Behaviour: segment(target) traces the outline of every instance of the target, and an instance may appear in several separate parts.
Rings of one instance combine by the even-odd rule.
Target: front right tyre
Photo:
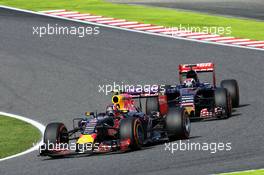
[[[239,107],[239,87],[237,81],[233,79],[229,79],[231,80],[225,80],[221,81],[221,87],[227,89],[227,90],[229,93],[231,97],[232,101],[232,107],[237,108],[235,107]]]
[[[187,113],[184,108],[181,108],[171,107],[166,117],[166,128],[168,132],[168,135],[171,140],[178,139],[188,139],[190,135],[191,126],[190,119]]]
[[[139,118],[134,117],[130,117],[128,118],[122,119],[120,122],[120,126],[119,130],[120,138],[121,140],[125,140],[129,139],[130,143],[129,147],[133,150],[137,150],[141,148],[144,142],[145,132],[144,134],[144,129],[141,122]]]

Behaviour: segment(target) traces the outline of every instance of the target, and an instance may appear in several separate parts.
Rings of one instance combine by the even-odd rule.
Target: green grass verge
[[[4,116],[0,116],[0,158],[2,158],[24,151],[33,146],[33,143],[37,143],[40,139],[41,138],[41,134],[39,130],[33,126],[20,120]]]
[[[25,9],[36,11],[45,10],[59,9],[76,10],[82,12],[88,12],[96,14],[101,15],[118,18],[122,18],[130,20],[134,20],[142,22],[149,23],[171,27],[178,27],[181,25],[186,27],[190,26],[203,28],[201,27],[232,27],[232,35],[237,37],[254,39],[259,40],[264,40],[264,22],[244,19],[231,18],[219,16],[209,15],[199,13],[180,11],[169,9],[154,7],[150,7],[131,5],[125,5],[109,3],[102,0],[35,0],[0,0],[0,4]]]
[[[224,173],[219,175],[264,175],[264,169],[260,169],[258,170],[253,170],[247,171],[235,172],[231,173],[233,172],[229,173]]]

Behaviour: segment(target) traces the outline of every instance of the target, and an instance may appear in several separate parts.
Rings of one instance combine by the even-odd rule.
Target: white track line
[[[206,34],[204,33],[191,33],[193,32],[184,34],[177,35],[182,37],[193,36],[200,36]]]
[[[166,32],[161,32],[161,33],[169,35],[175,35],[189,33],[185,31],[181,31],[175,30],[174,31],[170,29],[171,30],[164,31]]]
[[[215,42],[209,40],[203,39],[205,40],[200,40],[188,38],[180,37],[175,36],[167,35],[160,33],[148,32],[143,30],[139,30],[133,29],[122,28],[118,26],[113,26],[107,25],[103,23],[98,23],[81,20],[59,16],[55,16],[50,14],[43,13],[30,11],[31,10],[25,10],[12,7],[11,7],[0,5],[1,9],[2,8],[19,11],[22,12],[27,13],[44,16],[51,17],[59,19],[65,19],[63,20],[73,21],[81,23],[87,24],[104,27],[115,29],[123,30],[125,31],[134,32],[138,33],[151,35],[154,36],[158,36],[163,37],[176,39],[181,40],[190,41],[200,43],[209,44],[232,47],[239,48],[248,49],[253,50],[264,51],[264,49],[262,48],[246,47],[248,46],[241,45],[227,44],[223,43]]]
[[[64,9],[61,9],[57,10],[53,10],[43,11],[39,11],[42,13],[46,13],[59,12],[63,12],[67,10]]]
[[[92,15],[88,14],[85,14],[81,16],[78,16],[70,17],[74,19],[80,20],[84,19]]]
[[[134,28],[136,30],[148,30],[153,29],[164,28],[164,26],[152,26],[148,27],[144,27]]]
[[[134,25],[129,25],[119,26],[122,27],[127,28],[131,28],[144,27],[151,26],[151,24],[136,24]]]
[[[201,39],[199,38],[203,39],[206,38],[219,37],[219,35],[208,35],[209,34],[206,35],[194,36],[190,36],[187,38],[197,39]]]
[[[264,44],[256,44],[252,45],[248,45],[246,46],[253,47],[262,47],[263,46],[264,48]]]
[[[101,21],[112,20],[114,18],[96,18],[92,19],[86,19],[84,20],[93,22],[94,20],[94,22]]]
[[[63,15],[63,17],[78,17],[90,15],[91,14],[82,14],[78,13],[80,14],[73,14]]]
[[[145,31],[152,32],[160,32],[173,31],[171,29],[162,27],[162,28],[153,29],[147,30]]]
[[[120,22],[124,22],[127,20],[121,19],[114,19],[116,20],[103,21],[97,22],[103,24],[108,24]]]
[[[10,156],[0,159],[0,162],[6,160],[20,156],[24,155],[28,153],[33,152],[33,151],[38,150],[39,147],[42,143],[43,133],[44,135],[45,126],[38,122],[34,120],[24,117],[17,115],[4,112],[0,112],[0,115],[8,117],[15,118],[19,120],[23,121],[32,125],[35,127],[41,132],[42,136],[41,141],[34,146],[27,150],[23,152]]]
[[[48,14],[57,15],[64,15],[75,14],[79,14],[79,12],[76,12],[72,11],[74,12],[68,11],[64,12],[53,12]]]
[[[260,44],[264,43],[264,41],[247,41],[245,42],[239,42],[234,44],[238,44],[243,45],[256,44]]]
[[[138,22],[131,21],[133,22],[123,22],[113,23],[109,24],[113,26],[119,26],[124,25],[128,24],[126,25],[131,24],[138,24]]]
[[[228,40],[221,40],[216,42],[225,43],[230,43],[240,42],[244,41],[242,42],[247,41],[249,41],[251,39],[232,39]]]
[[[76,19],[81,20],[93,18],[99,18],[103,16],[94,16],[88,15],[87,16],[75,17],[72,18]]]
[[[233,39],[236,37],[224,37],[220,36],[222,37],[217,37],[202,39],[205,41],[213,41],[222,40],[229,39]]]

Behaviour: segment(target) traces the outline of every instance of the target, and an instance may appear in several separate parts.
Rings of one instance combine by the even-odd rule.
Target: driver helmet
[[[188,79],[184,80],[184,86],[188,88],[190,88],[194,87],[196,83],[194,79],[192,78],[186,78]]]
[[[198,76],[196,72],[197,71],[191,70],[187,72],[186,77],[187,79],[191,78],[195,80],[194,81],[198,82],[199,80],[198,81]]]
[[[114,116],[114,110],[113,105],[108,105],[106,108],[106,114],[109,116]]]

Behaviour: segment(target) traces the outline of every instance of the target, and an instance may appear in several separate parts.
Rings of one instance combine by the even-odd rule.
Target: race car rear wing
[[[197,72],[197,73],[202,72],[213,72],[214,70],[214,64],[209,62],[210,63],[205,63],[189,64],[180,64],[179,67],[179,72],[180,74],[185,73],[186,73],[191,70],[193,70]]]
[[[202,63],[192,64],[180,64],[178,70],[179,68],[179,77],[181,84],[182,82],[183,78],[183,74],[184,76],[188,71],[193,70],[197,72],[197,73],[208,72],[212,72],[213,74],[213,85],[216,86],[215,70],[214,63],[210,62],[206,63]]]

